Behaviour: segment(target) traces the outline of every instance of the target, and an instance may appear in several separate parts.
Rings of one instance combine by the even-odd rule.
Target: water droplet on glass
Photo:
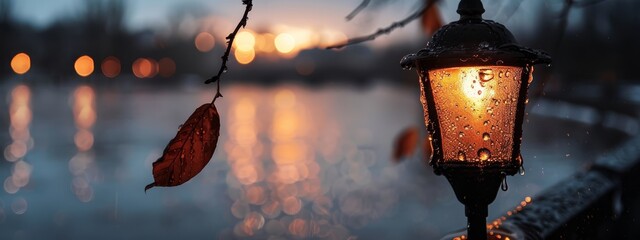
[[[459,132],[459,136],[461,139],[464,135],[464,133],[463,132]]]
[[[471,128],[471,126],[469,125],[465,125],[464,128],[466,130],[470,130]]]
[[[503,78],[503,72],[501,71],[499,71],[498,77],[501,78]]]
[[[478,150],[477,154],[480,160],[483,161],[487,160],[491,157],[491,153],[488,149],[484,148],[482,148]]]
[[[496,60],[496,65],[500,65],[504,64],[504,61],[500,60],[498,60],[497,62]]]
[[[505,77],[508,77],[506,78],[510,77],[511,73],[510,70],[507,70],[505,73]]]
[[[479,72],[479,79],[483,82],[487,82],[493,79],[494,78],[493,71],[494,70],[488,69],[480,69]]]
[[[466,156],[464,152],[463,151],[459,151],[458,154],[458,160],[463,161],[466,159]]]
[[[478,90],[478,95],[481,95],[482,93],[482,91],[480,90]]]
[[[483,122],[483,125],[486,126],[489,124],[489,120],[487,120]]]
[[[490,140],[490,134],[485,132],[482,136],[484,141],[486,141]]]

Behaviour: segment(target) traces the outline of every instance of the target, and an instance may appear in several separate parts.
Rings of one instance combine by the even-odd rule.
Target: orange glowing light
[[[11,67],[16,74],[24,74],[28,72],[31,66],[31,63],[29,55],[25,53],[18,53],[12,58],[11,63],[10,62]]]
[[[110,56],[106,58],[105,58],[102,63],[101,65],[101,69],[104,75],[109,78],[114,78],[118,76],[120,74],[121,70],[121,63],[116,57]]]
[[[256,43],[256,39],[254,35],[250,32],[246,31],[242,31],[237,34],[235,39],[234,42],[234,46],[236,50],[240,50],[246,52],[253,51]]]
[[[80,57],[75,61],[74,68],[77,74],[82,77],[86,77],[92,74],[94,70],[94,60],[90,57],[86,55]]]
[[[290,34],[286,33],[282,33],[278,35],[277,35],[275,39],[274,38],[274,43],[277,51],[283,54],[286,54],[291,52],[295,49],[296,45],[296,43],[295,38]]]
[[[255,51],[252,49],[251,49],[247,51],[240,50],[240,48],[236,48],[236,49],[234,52],[235,59],[236,59],[238,63],[243,64],[248,64],[252,62],[255,58]]]
[[[134,62],[132,68],[134,75],[139,78],[150,78],[155,76],[158,72],[158,65],[153,59],[141,58],[140,58],[135,61]]]
[[[159,75],[163,77],[170,77],[174,75],[176,70],[176,65],[174,61],[170,58],[166,57],[161,59],[158,63],[159,69]]]
[[[215,40],[212,34],[211,34],[207,32],[200,32],[196,37],[194,41],[195,43],[195,47],[201,52],[206,52],[210,51],[214,48],[215,44]]]
[[[255,46],[256,50],[262,52],[267,53],[271,53],[276,50],[275,49],[274,41],[275,37],[272,33],[266,33],[256,36],[256,42]]]
[[[445,161],[496,161],[500,162],[512,160],[513,138],[503,136],[513,136],[517,103],[522,68],[501,66],[488,66],[486,67],[460,67],[432,70],[428,72],[440,124],[442,128],[442,147]]]

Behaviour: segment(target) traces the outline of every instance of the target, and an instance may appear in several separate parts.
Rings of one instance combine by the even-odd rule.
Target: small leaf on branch
[[[393,162],[399,162],[405,158],[410,156],[414,154],[418,145],[419,137],[419,131],[417,127],[409,127],[402,131],[396,138],[394,143],[393,158]]]
[[[217,109],[213,103],[207,103],[196,109],[178,131],[177,135],[172,139],[166,147],[161,157],[153,163],[153,172],[154,182],[145,187],[145,192],[152,187],[159,186],[167,187],[180,185],[188,181],[199,173],[205,167],[212,157],[216,147],[219,136],[220,128],[220,118]]]

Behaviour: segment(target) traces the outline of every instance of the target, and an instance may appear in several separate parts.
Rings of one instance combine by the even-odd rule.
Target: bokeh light
[[[158,72],[160,76],[168,78],[174,75],[176,71],[176,65],[173,59],[166,57],[161,59],[160,59],[158,63]]]
[[[101,69],[104,75],[109,78],[114,78],[118,76],[120,74],[121,70],[121,64],[118,58],[112,56],[108,56],[110,57],[105,58],[102,63],[101,65]]]
[[[152,59],[143,58],[139,58],[133,63],[132,68],[133,72],[136,77],[141,78],[150,78],[155,76],[158,72],[158,64]]]
[[[256,36],[256,42],[255,47],[256,51],[267,53],[271,53],[275,51],[275,47],[274,43],[275,35],[270,33],[263,33],[265,34],[260,34]]]
[[[296,43],[294,37],[290,34],[286,33],[282,33],[278,35],[277,35],[274,41],[275,46],[277,51],[284,54],[292,52],[296,46]]]
[[[18,53],[12,58],[11,63],[10,62],[11,67],[16,74],[23,74],[27,73],[30,69],[31,65],[31,61],[29,55],[25,53]]]
[[[256,43],[256,39],[254,35],[250,32],[245,30],[246,31],[242,31],[238,32],[234,41],[234,47],[238,50],[240,50],[246,52],[253,51]]]
[[[86,77],[92,74],[94,70],[94,60],[89,56],[85,55],[80,57],[75,61],[74,68],[77,74],[82,77]]]
[[[91,150],[94,144],[94,136],[92,129],[97,119],[96,102],[96,95],[95,91],[92,87],[84,85],[77,87],[72,96],[72,107],[77,130],[73,140],[77,149],[76,155],[71,158],[68,163],[68,168],[73,176],[71,184],[71,190],[79,201],[84,203],[89,202],[93,199],[94,193],[93,189],[90,183],[90,179],[95,179],[97,171],[94,162],[94,158]]]
[[[236,48],[234,52],[235,59],[236,59],[238,63],[243,64],[248,64],[252,62],[255,58],[255,51],[252,49],[251,49],[247,51],[240,50],[240,48]]]
[[[196,37],[194,41],[196,49],[201,52],[206,52],[210,51],[214,48],[215,44],[215,40],[212,34],[207,32],[200,32]]]

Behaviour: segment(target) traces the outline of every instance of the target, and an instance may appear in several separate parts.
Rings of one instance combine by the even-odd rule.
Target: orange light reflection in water
[[[84,85],[76,88],[72,95],[72,108],[77,131],[74,137],[74,143],[77,149],[76,155],[69,160],[68,167],[70,172],[73,176],[71,184],[71,189],[80,202],[89,202],[93,199],[94,193],[93,189],[91,185],[91,181],[96,179],[98,173],[97,168],[94,163],[94,156],[92,150],[94,142],[94,136],[92,129],[97,119],[96,104],[96,94],[92,87]]]
[[[358,228],[381,215],[395,204],[397,197],[393,189],[375,184],[370,169],[375,164],[376,158],[372,151],[359,149],[353,144],[342,142],[332,114],[322,112],[320,106],[314,105],[314,116],[323,118],[312,118],[308,103],[313,101],[291,89],[281,88],[271,92],[244,90],[237,99],[230,94],[230,108],[221,116],[226,116],[227,136],[221,137],[227,141],[222,144],[227,157],[226,162],[230,168],[226,178],[229,198],[234,201],[229,212],[239,220],[232,231],[236,238],[248,237],[262,239],[281,237],[285,239],[304,238],[345,239],[352,237],[349,228]]]
[[[3,182],[4,191],[10,194],[15,194],[23,187],[27,186],[30,180],[32,170],[32,166],[25,160],[26,155],[34,146],[34,142],[31,137],[29,127],[32,120],[31,99],[31,93],[30,88],[25,85],[18,85],[10,92],[10,104],[9,109],[10,123],[9,127],[12,143],[5,147],[4,152],[4,158],[8,161],[14,163],[12,167],[11,174]],[[24,203],[20,202],[20,206],[25,206],[19,210],[14,209],[14,213],[21,214],[26,211],[26,200],[21,198]]]

